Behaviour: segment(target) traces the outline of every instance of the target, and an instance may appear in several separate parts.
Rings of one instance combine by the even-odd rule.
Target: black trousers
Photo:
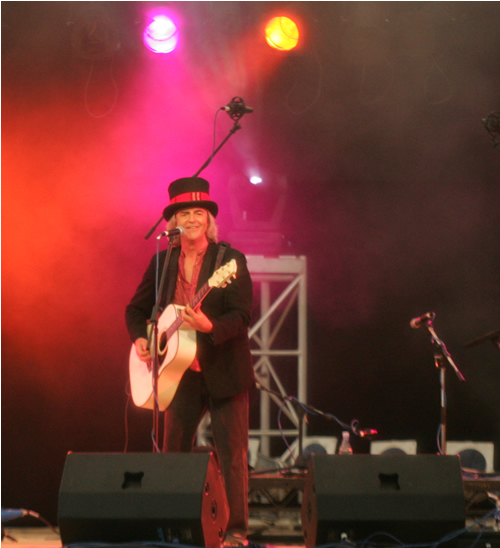
[[[163,447],[163,452],[191,452],[194,442],[198,425],[206,410],[210,410],[212,432],[224,482],[230,511],[230,516],[227,531],[246,534],[248,529],[248,448],[249,400],[247,391],[227,399],[214,399],[209,394],[202,373],[188,369],[182,378],[175,396],[171,404],[165,412],[164,421],[165,429]]]

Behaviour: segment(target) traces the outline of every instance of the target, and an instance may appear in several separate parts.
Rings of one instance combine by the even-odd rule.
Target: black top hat
[[[199,207],[206,209],[216,218],[218,211],[218,207],[216,203],[210,200],[209,191],[209,182],[203,178],[195,177],[186,177],[175,180],[170,184],[168,189],[170,201],[169,205],[164,210],[163,215],[164,219],[168,221],[177,211],[188,208]]]

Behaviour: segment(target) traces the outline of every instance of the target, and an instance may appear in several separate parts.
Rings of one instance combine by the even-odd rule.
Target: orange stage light
[[[265,32],[266,34],[266,42],[272,47],[279,50],[290,50],[297,46],[299,38],[299,31],[296,23],[287,17],[274,17],[267,23]]]

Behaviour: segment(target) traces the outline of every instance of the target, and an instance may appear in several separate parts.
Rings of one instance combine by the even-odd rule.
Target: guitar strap
[[[222,241],[219,244],[219,245],[214,271],[218,269],[221,265],[223,257],[227,248],[230,247],[230,244],[226,242]]]
[[[178,246],[173,248],[169,266],[168,279],[166,290],[164,290],[161,304],[163,310],[167,304],[173,298],[175,290],[175,286],[177,278],[177,266],[179,258],[180,252],[180,246]]]
[[[164,297],[162,300],[162,309],[164,309],[166,305],[174,295],[176,280],[177,264],[179,259],[180,247],[175,247],[172,252],[171,261],[169,271],[168,281],[166,291],[164,291]],[[229,243],[222,241],[218,244],[218,248],[214,271],[218,269],[221,265],[226,249],[230,247]]]

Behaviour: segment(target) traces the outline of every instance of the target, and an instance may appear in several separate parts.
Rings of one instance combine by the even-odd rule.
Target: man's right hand
[[[151,355],[147,347],[149,341],[145,338],[138,338],[134,343],[137,355],[142,362],[148,363],[152,361]]]

